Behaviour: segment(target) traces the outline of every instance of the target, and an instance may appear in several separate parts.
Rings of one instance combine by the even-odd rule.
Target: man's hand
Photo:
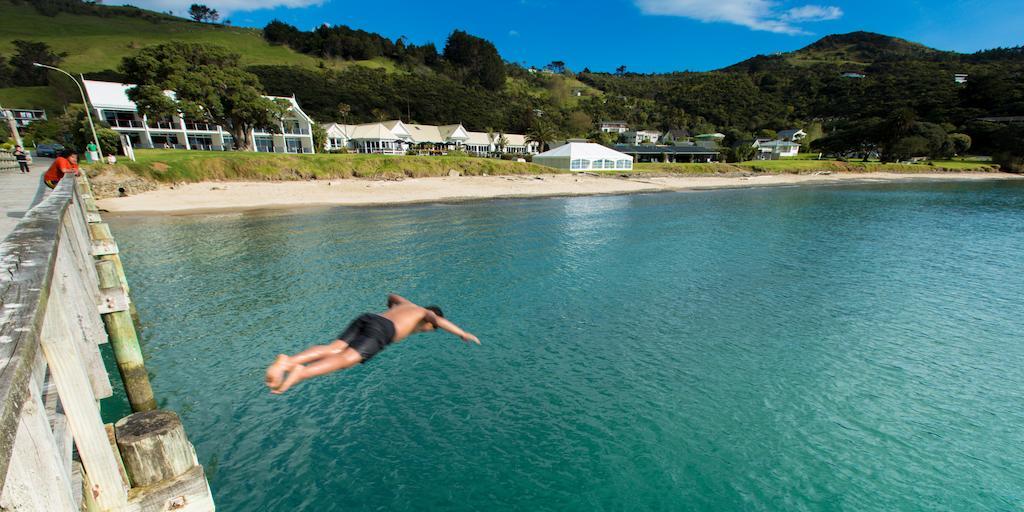
[[[475,343],[480,346],[480,342],[478,338],[474,335],[470,333],[465,333],[465,334],[461,336],[462,341],[470,342],[470,341]]]

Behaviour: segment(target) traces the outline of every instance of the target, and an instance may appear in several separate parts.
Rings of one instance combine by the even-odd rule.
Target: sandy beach
[[[109,212],[122,213],[185,214],[264,209],[282,209],[316,206],[359,206],[461,201],[487,199],[641,193],[763,186],[918,181],[995,180],[1021,180],[1024,176],[1005,173],[970,173],[849,173],[797,175],[793,174],[740,177],[613,177],[561,174],[556,175],[419,178],[394,181],[343,179],[328,181],[276,182],[207,182],[170,186],[132,196],[99,200],[98,207]]]

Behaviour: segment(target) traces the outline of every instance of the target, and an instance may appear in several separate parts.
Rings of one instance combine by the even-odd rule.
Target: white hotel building
[[[135,103],[128,98],[127,90],[135,85],[89,80],[83,82],[91,105],[99,119],[109,124],[111,128],[121,134],[126,135],[136,148],[168,148],[207,150],[230,150],[234,148],[234,141],[230,132],[215,124],[190,120],[179,114],[169,118],[151,119],[139,113]],[[271,133],[266,128],[254,130],[250,144],[253,151],[280,153],[315,153],[311,129],[313,122],[301,109],[294,97],[287,98],[267,96],[272,99],[282,99],[290,103],[289,111],[278,127],[278,133]]]
[[[517,154],[536,154],[536,143],[527,142],[525,135],[476,132],[467,131],[461,124],[437,126],[406,123],[399,120],[392,120],[383,122],[352,125],[333,123],[323,124],[328,136],[324,149],[329,151],[336,150],[346,150],[361,153],[402,155],[412,150],[425,154],[443,154],[449,151],[462,151],[479,156],[489,156],[496,153]]]

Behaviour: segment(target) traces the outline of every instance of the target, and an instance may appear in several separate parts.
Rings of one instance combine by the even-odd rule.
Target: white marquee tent
[[[592,143],[582,143],[572,142],[555,148],[543,153],[534,156],[532,162],[538,164],[554,168],[574,171],[597,170],[631,170],[633,166],[633,157],[598,144]]]

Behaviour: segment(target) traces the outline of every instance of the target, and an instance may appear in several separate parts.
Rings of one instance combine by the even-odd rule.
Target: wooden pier
[[[95,206],[87,179],[67,176],[45,200],[30,211],[0,246],[0,511],[158,511],[207,512],[215,508],[205,475],[176,413],[156,409],[131,315],[132,307],[117,247]],[[133,413],[111,425],[102,424],[98,400],[111,396],[111,384],[98,347],[111,341]]]

